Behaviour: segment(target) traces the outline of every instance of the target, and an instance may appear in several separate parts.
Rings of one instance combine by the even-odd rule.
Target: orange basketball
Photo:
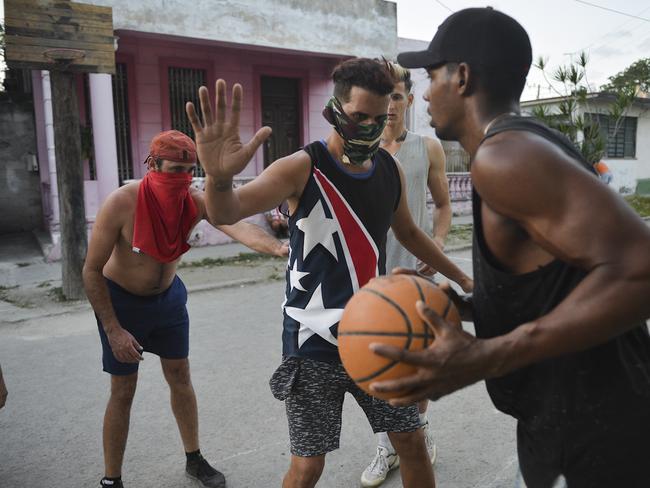
[[[370,393],[369,386],[371,382],[394,379],[415,374],[416,367],[377,355],[369,349],[369,344],[375,342],[389,344],[412,351],[421,350],[429,346],[433,340],[433,332],[418,314],[415,305],[419,299],[424,302],[446,320],[460,327],[460,317],[458,311],[447,295],[430,281],[411,275],[391,275],[373,279],[352,296],[346,306],[339,324],[338,333],[338,341],[340,357],[347,372],[360,388],[373,395],[385,399],[401,396],[399,392],[388,394]]]

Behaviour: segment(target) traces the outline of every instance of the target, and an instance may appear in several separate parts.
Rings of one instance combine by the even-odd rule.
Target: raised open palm
[[[263,126],[246,145],[241,142],[239,131],[239,123],[242,100],[242,87],[238,84],[233,85],[230,119],[226,121],[226,83],[222,78],[216,81],[216,98],[215,105],[216,111],[214,115],[207,88],[203,85],[199,90],[199,97],[203,119],[203,125],[200,121],[193,103],[189,101],[186,105],[186,112],[194,130],[198,156],[206,174],[218,180],[227,180],[241,172],[252,158],[256,150],[271,135],[271,129]]]

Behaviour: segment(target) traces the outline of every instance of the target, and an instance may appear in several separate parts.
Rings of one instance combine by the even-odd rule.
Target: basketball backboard
[[[115,69],[114,38],[112,16],[112,8],[71,2],[66,0],[4,0],[5,10],[5,58],[9,67],[50,70],[55,69],[64,69],[69,71],[86,72],[114,73]]]

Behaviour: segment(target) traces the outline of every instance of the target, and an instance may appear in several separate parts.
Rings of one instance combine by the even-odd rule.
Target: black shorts
[[[341,428],[343,400],[346,392],[352,394],[363,410],[374,432],[413,432],[421,426],[417,405],[405,407],[393,407],[387,402],[369,395],[359,388],[349,376],[340,363],[328,363],[305,358],[290,357],[285,358],[270,380],[271,391],[276,398],[285,402],[289,428],[291,451],[293,455],[304,457],[323,455],[338,448]]]
[[[177,275],[168,289],[159,294],[151,296],[141,296],[132,294],[108,278],[106,281],[113,307],[120,325],[135,337],[144,350],[166,359],[183,359],[188,357],[189,347],[189,320],[186,308],[187,290]],[[114,375],[130,375],[138,370],[139,363],[122,363],[115,358],[101,323],[97,317],[97,321],[103,352],[103,370]]]
[[[571,425],[538,427],[530,429],[520,421],[517,426],[517,444],[520,469],[527,488],[550,488],[555,486],[555,481],[562,476],[566,481],[568,488],[650,488],[650,469],[649,465],[650,443],[650,412],[637,412],[629,414],[622,412],[620,416],[613,417],[608,422],[592,421],[588,415]]]

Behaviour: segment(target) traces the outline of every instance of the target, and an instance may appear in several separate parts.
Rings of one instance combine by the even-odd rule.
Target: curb
[[[209,283],[202,285],[191,286],[187,287],[188,293],[197,293],[219,289],[233,288],[238,287],[242,287],[248,285],[253,285],[262,282],[271,280],[268,278],[249,278],[247,279],[233,280],[221,283]]]
[[[444,249],[444,253],[447,254],[451,252],[454,252],[467,250],[472,248],[472,243],[468,243],[466,244],[461,244],[447,248]]]
[[[26,313],[25,316],[13,319],[3,319],[2,323],[9,324],[17,324],[31,320],[34,320],[46,317],[52,317],[81,312],[93,309],[88,301],[83,302],[64,305],[66,308],[60,310],[46,311],[42,313],[36,313],[32,314]],[[271,280],[267,278],[251,278],[247,279],[232,280],[220,283],[212,283],[187,287],[187,293],[197,293],[214,290],[241,287],[255,284]]]

